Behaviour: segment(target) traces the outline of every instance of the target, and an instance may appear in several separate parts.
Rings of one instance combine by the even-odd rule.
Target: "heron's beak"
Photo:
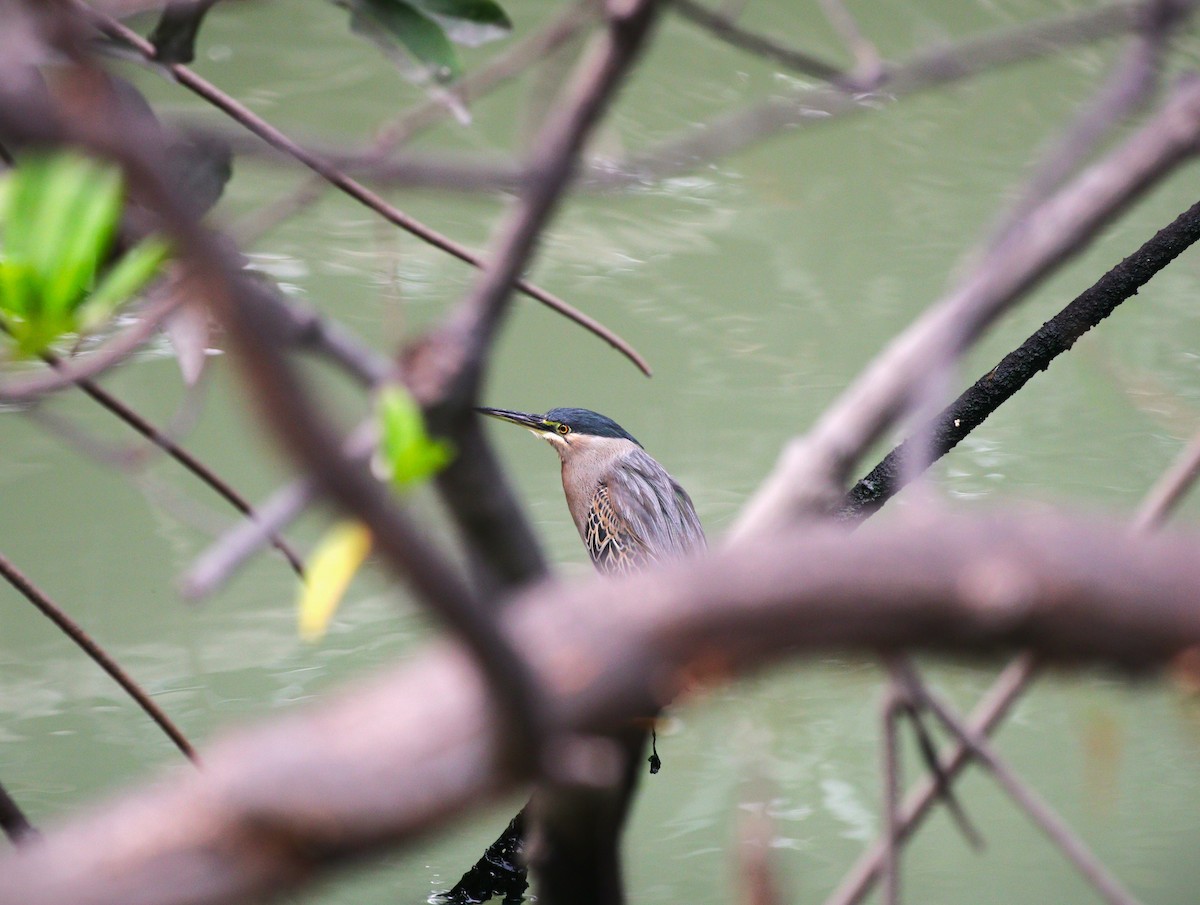
[[[542,415],[485,407],[477,407],[476,411],[482,414],[523,427],[541,436],[545,436],[549,431]]]

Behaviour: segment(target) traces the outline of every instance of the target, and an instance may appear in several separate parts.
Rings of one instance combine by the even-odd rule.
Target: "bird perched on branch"
[[[628,431],[606,416],[581,408],[555,408],[542,415],[490,408],[478,408],[481,413],[523,427],[548,441],[561,457],[563,485],[570,513],[597,569],[604,573],[625,573],[651,562],[678,558],[703,550],[707,542],[689,495]]]
[[[643,448],[629,432],[606,416],[581,408],[554,408],[543,415],[479,407],[481,413],[527,429],[548,441],[561,458],[563,486],[571,515],[597,569],[603,573],[626,573],[652,562],[682,557],[705,549],[706,539],[689,495]],[[622,780],[606,795],[594,795],[574,804],[568,832],[555,834],[553,825],[548,834],[555,839],[554,857],[546,859],[557,868],[542,876],[552,899],[568,900],[580,888],[602,902],[620,897],[601,894],[619,875],[619,838],[637,780],[639,753],[644,753],[647,734],[651,739],[650,773],[657,773],[661,765],[654,742],[653,718],[633,722],[613,736],[627,753]],[[444,899],[448,903],[478,902],[497,892],[522,894],[526,886],[524,863],[507,856],[522,851],[526,809],[522,810],[495,843]]]

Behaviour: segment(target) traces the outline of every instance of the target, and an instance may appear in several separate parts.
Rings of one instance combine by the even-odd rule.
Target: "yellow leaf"
[[[300,636],[307,641],[318,641],[324,634],[351,580],[371,550],[372,538],[367,527],[357,522],[340,522],[326,533],[311,556],[306,580],[302,586],[298,602],[298,624]]]

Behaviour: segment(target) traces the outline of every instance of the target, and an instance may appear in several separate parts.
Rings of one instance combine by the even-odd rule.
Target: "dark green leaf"
[[[216,0],[169,0],[150,38],[155,47],[158,61],[165,63],[190,63],[194,58],[194,48],[196,37],[204,16]]]
[[[398,42],[437,81],[451,81],[461,75],[462,67],[456,51],[442,26],[405,0],[350,0],[352,27],[388,49],[388,39]]]
[[[424,12],[448,18],[459,19],[485,25],[491,25],[508,30],[513,26],[504,9],[492,0],[413,0],[414,5]]]
[[[502,8],[491,0],[412,0],[413,4],[442,26],[451,41],[462,46],[475,47],[507,36],[512,28],[511,22]]]

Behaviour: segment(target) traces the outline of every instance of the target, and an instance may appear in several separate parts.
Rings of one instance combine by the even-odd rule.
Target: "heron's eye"
[[[570,432],[571,428],[567,424],[563,423],[559,423],[555,428],[558,434],[562,435],[566,435]]]

